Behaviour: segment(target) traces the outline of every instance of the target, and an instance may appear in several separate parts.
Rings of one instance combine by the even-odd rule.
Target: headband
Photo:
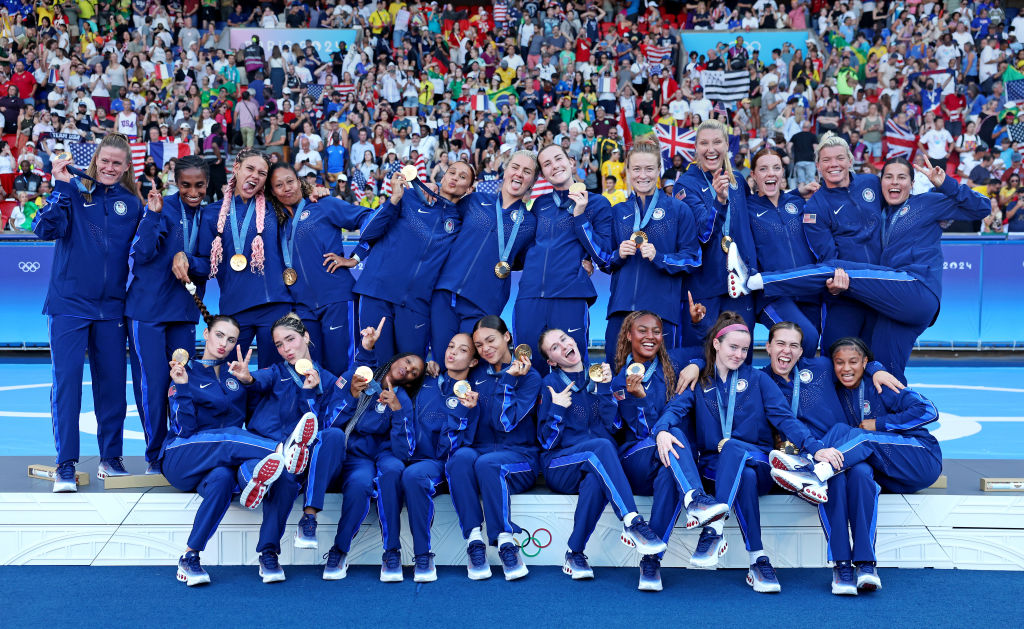
[[[733,331],[740,331],[747,332],[749,335],[749,330],[746,325],[738,323],[728,325],[723,328],[717,333],[715,337],[716,339],[720,338],[726,334]]]

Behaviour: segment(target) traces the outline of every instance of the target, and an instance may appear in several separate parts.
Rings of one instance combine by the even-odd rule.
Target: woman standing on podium
[[[33,230],[40,239],[55,241],[53,268],[42,313],[47,314],[53,371],[51,410],[56,450],[57,475],[53,492],[77,492],[75,468],[79,458],[79,423],[85,355],[88,350],[101,463],[96,476],[127,475],[121,460],[126,409],[125,387],[126,375],[124,315],[130,246],[142,217],[142,205],[131,169],[131,151],[127,138],[116,133],[103,137],[84,176],[73,178],[68,169],[72,159],[54,159],[51,168],[56,187],[33,220]]]
[[[179,191],[163,198],[156,190],[150,192],[144,214],[131,249],[133,264],[125,308],[134,394],[146,441],[147,474],[160,474],[159,455],[167,434],[167,391],[171,381],[166,366],[176,348],[184,349],[191,355],[195,347],[197,322],[200,314],[192,294],[201,300],[205,291],[206,276],[193,273],[193,265],[209,178],[209,168],[205,160],[196,156],[185,156],[175,163],[175,180]]]

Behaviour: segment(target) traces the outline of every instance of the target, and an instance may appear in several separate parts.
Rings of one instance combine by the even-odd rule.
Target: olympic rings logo
[[[541,551],[551,545],[553,540],[551,532],[543,527],[535,530],[532,534],[527,531],[523,531],[526,535],[525,539],[520,540],[513,538],[523,555],[527,557],[534,557],[540,554]],[[542,544],[538,538],[541,533],[545,534],[549,537],[546,542]],[[527,548],[531,545],[536,548],[536,552],[529,552]]]
[[[31,273],[35,272],[39,270],[41,266],[39,262],[35,261],[22,261],[18,263],[18,268],[23,272],[27,273]]]

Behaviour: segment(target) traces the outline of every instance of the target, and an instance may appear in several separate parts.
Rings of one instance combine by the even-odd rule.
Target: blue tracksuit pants
[[[473,327],[478,320],[489,314],[499,314],[485,312],[470,301],[449,291],[436,291],[432,294],[430,317],[430,338],[433,358],[443,364],[443,356],[449,342],[456,333],[471,333]]]
[[[382,329],[380,338],[374,346],[374,351],[378,364],[384,365],[394,354],[410,352],[422,357],[426,355],[427,346],[430,339],[430,314],[413,308],[362,295],[359,300],[359,328],[376,327],[384,316],[387,320]],[[441,356],[447,345],[447,339],[441,349]]]
[[[875,481],[872,468],[863,461],[847,468],[843,473],[832,477],[828,483],[828,502],[819,505],[819,515],[826,537],[830,561],[876,562],[874,550],[880,487]],[[853,540],[852,553],[850,543],[851,532]]]
[[[694,459],[695,453],[681,430],[674,428],[669,431],[686,446],[679,451],[680,459],[670,458],[670,467],[666,467],[661,463],[654,438],[648,438],[626,449],[622,455],[623,468],[635,494],[653,496],[650,524],[654,532],[667,542],[670,537],[682,507],[685,494],[692,489],[702,490],[700,476]]]
[[[240,330],[237,345],[241,350],[244,357],[255,338],[258,348],[258,368],[265,368],[283,360],[277,351],[273,340],[272,331],[273,324],[291,310],[291,304],[273,303],[252,308],[233,315],[239,324]]]
[[[328,428],[323,430],[318,434],[316,443],[312,448],[305,489],[304,506],[313,508],[319,511],[323,509],[325,494],[334,481],[341,476],[343,466],[346,459],[346,438],[343,430],[339,428]]]
[[[355,316],[353,302],[345,301],[326,305],[310,313],[302,313],[302,320],[309,333],[311,342],[310,353],[312,358],[332,374],[342,374],[347,370],[354,357]]]
[[[461,447],[452,454],[445,467],[450,492],[464,538],[468,539],[471,530],[484,524],[485,516],[488,539],[494,545],[500,532],[515,534],[523,530],[511,520],[510,495],[523,492],[533,487],[537,477],[535,457],[510,449],[481,453],[470,447]]]
[[[589,325],[589,305],[586,299],[578,298],[518,298],[515,303],[513,313],[513,323],[515,343],[527,343],[532,349],[534,358],[532,365],[544,377],[551,369],[541,358],[538,343],[541,333],[548,329],[561,329],[574,339],[582,355],[584,363],[588,363]]]
[[[836,424],[821,438],[826,447],[835,447],[844,453],[844,467],[849,468],[863,461],[873,468],[875,480],[886,490],[897,493],[913,493],[929,487],[941,475],[942,465],[941,454],[933,443],[915,437],[887,432],[868,431],[845,424]]]
[[[578,494],[573,529],[568,541],[568,549],[574,552],[583,552],[589,538],[595,529],[606,504],[610,502],[617,517],[622,520],[626,514],[636,512],[636,507],[630,486],[617,455],[614,444],[606,439],[594,438],[549,453],[544,470],[545,481],[553,491],[564,494]]]
[[[734,439],[729,439],[717,456],[713,455],[701,461],[701,466],[704,477],[715,482],[715,497],[718,502],[728,504],[734,511],[748,551],[763,549],[760,521],[759,496],[768,494],[774,484],[770,475],[770,467],[766,451],[756,446]]]
[[[444,463],[438,460],[429,459],[414,462],[408,465],[401,474],[401,487],[406,505],[408,521],[416,555],[428,553],[431,549],[431,530],[434,514],[434,498],[438,487],[444,483]]]
[[[396,550],[400,548],[401,477],[405,466],[398,458],[389,453],[380,453],[374,460],[350,453],[341,468],[343,503],[334,545],[343,552],[349,552],[352,542],[369,511],[371,499],[376,499],[384,550]]]
[[[80,452],[79,420],[81,409],[83,370],[87,350],[89,358],[99,451],[102,459],[122,457],[124,421],[127,409],[125,391],[127,372],[124,350],[126,341],[126,329],[123,319],[109,320],[96,320],[57,314],[48,318],[52,366],[51,413],[58,464],[78,461]]]
[[[150,323],[141,321],[127,320],[129,351],[135,401],[146,439],[145,459],[150,463],[157,459],[168,432],[168,390],[170,385],[169,362],[173,351],[179,348],[186,349],[191,356],[195,354],[196,336],[195,324],[185,322],[169,323]]]

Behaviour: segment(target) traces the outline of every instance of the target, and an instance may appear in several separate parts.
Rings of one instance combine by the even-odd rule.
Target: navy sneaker
[[[106,459],[101,460],[97,472],[97,479],[104,479],[110,476],[126,476],[130,474],[125,468],[121,457]]]
[[[646,555],[641,558],[640,565],[641,573],[638,588],[641,591],[662,591],[663,588],[660,571],[660,560],[657,555]]]
[[[848,561],[838,561],[833,568],[833,576],[831,590],[833,595],[846,595],[855,596],[858,594],[857,581],[852,563]]]
[[[573,580],[591,579],[594,578],[594,573],[588,562],[588,559],[584,553],[580,552],[566,551],[563,569],[564,573],[571,576]]]
[[[415,556],[414,565],[414,582],[419,583],[433,582],[437,580],[437,574],[434,562],[434,554],[429,552]]]
[[[394,549],[392,550],[385,550],[382,556],[382,561],[380,577],[380,582],[400,582],[404,579],[401,561],[401,555],[399,550]]]
[[[199,555],[198,551],[189,551],[179,558],[177,573],[177,579],[189,586],[193,586],[210,583],[210,576],[201,566]]]
[[[145,474],[148,475],[162,475],[162,464],[160,460],[156,460],[158,461],[149,462]]]
[[[729,509],[728,505],[717,501],[701,490],[696,490],[693,495],[690,503],[686,510],[687,512],[687,519],[686,528],[691,529],[704,527],[711,523],[728,517]]]
[[[777,578],[775,570],[767,557],[762,555],[750,567],[746,579],[747,584],[751,586],[755,592],[766,593],[777,593],[781,591],[781,586]]]
[[[336,546],[332,546],[330,550],[324,556],[326,562],[322,578],[325,580],[337,580],[344,579],[347,575],[347,570],[348,566],[347,559],[347,554],[342,552]]]
[[[657,535],[653,531],[642,517],[636,516],[632,525],[624,527],[620,538],[622,542],[628,546],[635,547],[642,555],[659,554],[666,550],[667,544]]]
[[[295,539],[295,548],[302,548],[315,549],[318,547],[317,534],[317,522],[315,514],[303,514],[298,523]]]
[[[856,568],[856,585],[858,589],[866,591],[873,591],[880,590],[882,586],[880,578],[877,573],[876,567],[874,563],[861,563]]]
[[[487,550],[486,546],[482,541],[474,540],[469,543],[467,548],[468,564],[467,562],[468,576],[471,580],[483,580],[491,577],[491,569],[487,557]]]
[[[73,493],[77,492],[76,470],[76,466],[75,462],[66,462],[59,465],[56,470],[53,489],[53,493]]]
[[[266,551],[259,556],[259,575],[262,579],[263,583],[268,583],[281,582],[285,580],[285,574],[279,562],[277,553]]]
[[[690,562],[693,566],[703,568],[712,568],[717,566],[720,558],[726,551],[728,547],[727,543],[723,535],[716,534],[713,528],[705,527],[702,531],[695,550],[691,557]]]
[[[499,556],[502,562],[504,574],[507,581],[515,580],[524,577],[528,574],[528,570],[526,566],[523,562],[516,544],[510,542],[506,542],[499,547]]]

